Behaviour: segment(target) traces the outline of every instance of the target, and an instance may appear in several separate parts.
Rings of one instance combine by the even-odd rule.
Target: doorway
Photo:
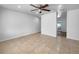
[[[65,37],[66,39],[67,29],[66,31],[67,27],[66,24],[67,26],[67,11],[65,11],[58,13],[57,11],[57,25],[56,23],[57,27],[57,36]]]

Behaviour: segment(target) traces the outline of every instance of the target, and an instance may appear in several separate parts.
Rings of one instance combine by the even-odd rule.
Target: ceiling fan
[[[51,10],[45,8],[49,6],[50,5],[46,4],[44,5],[40,4],[36,6],[37,5],[30,4],[30,6],[37,8],[30,11],[34,11],[38,10],[40,14],[41,13],[43,12],[41,11],[48,11],[49,12]]]

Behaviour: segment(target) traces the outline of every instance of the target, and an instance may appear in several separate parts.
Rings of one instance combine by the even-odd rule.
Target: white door
[[[47,35],[51,36],[56,37],[56,12],[52,13],[50,13],[42,15],[41,18],[41,34]]]

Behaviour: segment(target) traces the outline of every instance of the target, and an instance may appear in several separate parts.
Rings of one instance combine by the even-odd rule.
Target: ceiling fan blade
[[[39,10],[37,9],[33,9],[35,10],[30,10],[32,11]]]
[[[40,9],[45,11],[49,11],[51,10],[45,9]]]
[[[36,8],[40,8],[32,4],[29,4],[32,6]]]
[[[41,8],[39,9],[44,8],[48,6],[48,4],[45,4],[46,5],[39,7]]]

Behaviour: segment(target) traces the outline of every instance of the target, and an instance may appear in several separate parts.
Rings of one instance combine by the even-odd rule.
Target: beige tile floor
[[[79,53],[79,41],[67,39],[63,37],[59,37],[55,38],[50,36],[44,35],[42,35],[39,33],[31,35],[28,36],[25,36],[17,38],[11,40],[3,41],[5,42],[0,42],[0,53],[4,53],[9,54],[9,53],[12,54],[16,54],[14,53],[19,54],[27,54],[25,53],[30,54],[53,54],[51,53],[59,54],[59,53],[63,54],[61,53],[66,54]]]

